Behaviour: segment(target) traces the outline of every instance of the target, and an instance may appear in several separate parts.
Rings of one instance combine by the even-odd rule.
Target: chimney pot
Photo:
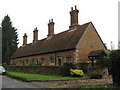
[[[25,32],[24,37],[27,37],[27,34]]]
[[[70,28],[74,26],[78,26],[78,15],[79,11],[77,10],[77,6],[75,4],[75,9],[74,11],[72,6],[71,8],[70,15],[71,22],[70,20],[70,27],[69,25]]]
[[[53,22],[53,18],[52,17],[51,22]]]
[[[73,11],[73,7],[71,7],[71,11]]]
[[[77,10],[77,6],[75,4],[75,10]]]
[[[25,33],[23,37],[23,45],[26,45],[27,43],[27,37],[28,37],[26,33]]]
[[[37,26],[36,29],[37,31]]]
[[[53,17],[50,21],[49,19],[48,28],[48,35],[47,36],[55,35],[54,34],[54,25],[55,23],[53,21]]]
[[[34,28],[33,35],[33,42],[37,41],[38,39],[38,32],[37,28],[38,27]]]

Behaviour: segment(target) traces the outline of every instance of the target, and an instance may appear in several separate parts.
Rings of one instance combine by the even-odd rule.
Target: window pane
[[[26,65],[28,65],[28,60],[26,60]]]
[[[41,64],[44,65],[44,58],[41,58]]]
[[[31,65],[34,65],[35,64],[35,60],[33,58],[32,61]]]
[[[72,57],[70,56],[66,56],[66,62],[68,63],[72,63]]]
[[[54,56],[50,57],[50,64],[53,65],[54,65],[54,57],[52,57]]]

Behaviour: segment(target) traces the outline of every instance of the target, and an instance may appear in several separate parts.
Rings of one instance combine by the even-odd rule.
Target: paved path
[[[0,84],[2,83],[2,86],[1,84],[2,88],[44,88],[46,88],[39,85],[39,86],[33,84],[29,82],[25,82],[11,78],[4,75],[2,76],[1,74],[0,79],[2,79],[2,82],[1,81]],[[41,89],[39,89],[39,90],[40,90]],[[42,89],[42,90],[43,90],[44,89]]]

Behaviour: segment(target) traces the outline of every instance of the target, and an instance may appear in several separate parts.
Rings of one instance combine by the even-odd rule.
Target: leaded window
[[[66,62],[68,63],[72,63],[72,59],[71,55],[67,55],[69,56],[66,56]]]
[[[54,56],[51,56],[50,59],[50,65],[54,65],[55,63],[55,61]]]

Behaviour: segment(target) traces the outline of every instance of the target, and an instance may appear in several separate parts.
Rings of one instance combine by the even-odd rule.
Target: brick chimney
[[[37,41],[38,39],[38,32],[37,27],[36,27],[33,32],[33,42]]]
[[[54,34],[54,26],[55,22],[54,24],[53,19],[51,19],[50,21],[49,19],[48,28],[48,35],[47,36],[55,35]]]
[[[27,39],[28,35],[27,37],[26,32],[23,37],[23,45],[26,45],[27,43]]]
[[[71,19],[69,28],[73,27],[74,26],[78,26],[79,25],[78,22],[78,16],[79,10],[77,10],[77,6],[75,4],[75,9],[74,11],[72,6],[71,8],[70,15],[70,21]]]

